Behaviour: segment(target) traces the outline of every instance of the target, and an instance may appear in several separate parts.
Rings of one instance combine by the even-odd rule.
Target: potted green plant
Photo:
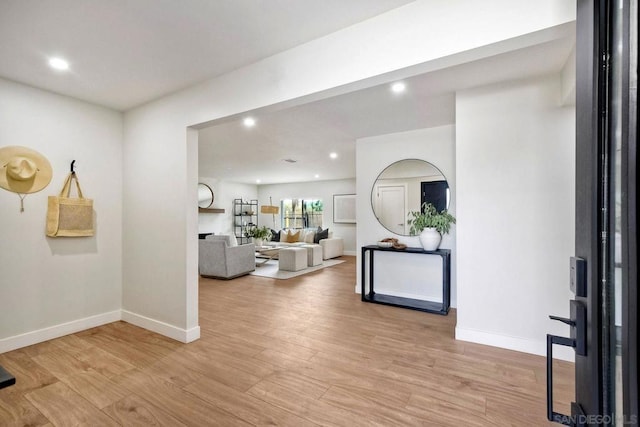
[[[264,241],[265,240],[269,240],[272,236],[271,231],[267,226],[259,227],[253,226],[245,229],[244,235],[249,238],[253,238],[253,241],[256,246],[262,246]]]
[[[410,236],[418,235],[422,246],[426,250],[436,250],[439,246],[443,235],[449,233],[451,224],[455,224],[456,219],[445,210],[438,212],[434,205],[430,203],[423,203],[422,208],[422,212],[411,211],[409,214],[408,224],[410,225]]]

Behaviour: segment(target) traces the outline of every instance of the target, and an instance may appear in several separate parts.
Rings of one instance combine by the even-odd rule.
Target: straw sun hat
[[[12,192],[23,194],[28,194],[37,192],[43,189],[48,185],[52,178],[52,169],[48,160],[41,154],[36,151],[26,147],[16,146],[7,146],[0,148],[0,187]]]

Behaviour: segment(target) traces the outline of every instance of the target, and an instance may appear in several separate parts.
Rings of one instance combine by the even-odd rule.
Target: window
[[[281,202],[281,223],[284,228],[292,229],[313,228],[322,227],[323,207],[323,202],[319,199],[283,199]]]

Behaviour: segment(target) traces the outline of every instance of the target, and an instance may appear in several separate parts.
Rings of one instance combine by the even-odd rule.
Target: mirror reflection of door
[[[405,222],[406,214],[405,210],[406,186],[379,186],[378,189],[379,214],[379,220],[386,225],[389,230],[393,232],[401,235],[405,234]]]
[[[421,207],[425,203],[431,203],[439,213],[447,208],[447,195],[449,187],[447,181],[431,181],[429,182],[421,182]]]
[[[422,202],[433,203],[439,211],[448,209],[450,200],[450,188],[444,175],[436,166],[426,161],[418,159],[404,159],[395,162],[386,167],[377,177],[372,187],[371,198],[371,206],[376,217],[382,226],[391,232],[400,235],[408,236],[410,229],[407,225],[407,221],[409,212],[421,210]]]

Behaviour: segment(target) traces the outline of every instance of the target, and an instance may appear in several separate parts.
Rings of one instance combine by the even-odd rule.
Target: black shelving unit
[[[451,251],[448,249],[441,249],[434,251],[426,251],[421,248],[417,248],[409,247],[405,249],[383,248],[374,245],[362,246],[361,269],[361,297],[362,301],[367,302],[388,305],[444,315],[448,314],[450,307],[450,263]],[[442,289],[443,295],[442,302],[415,299],[377,293],[374,290],[374,253],[377,251],[410,254],[435,255],[442,257]],[[367,257],[369,269],[367,273]]]
[[[248,227],[258,226],[258,200],[256,199],[247,200],[239,199],[234,199],[233,215],[234,227],[234,233],[238,241],[238,244],[244,244],[249,243],[249,239],[243,234]]]

